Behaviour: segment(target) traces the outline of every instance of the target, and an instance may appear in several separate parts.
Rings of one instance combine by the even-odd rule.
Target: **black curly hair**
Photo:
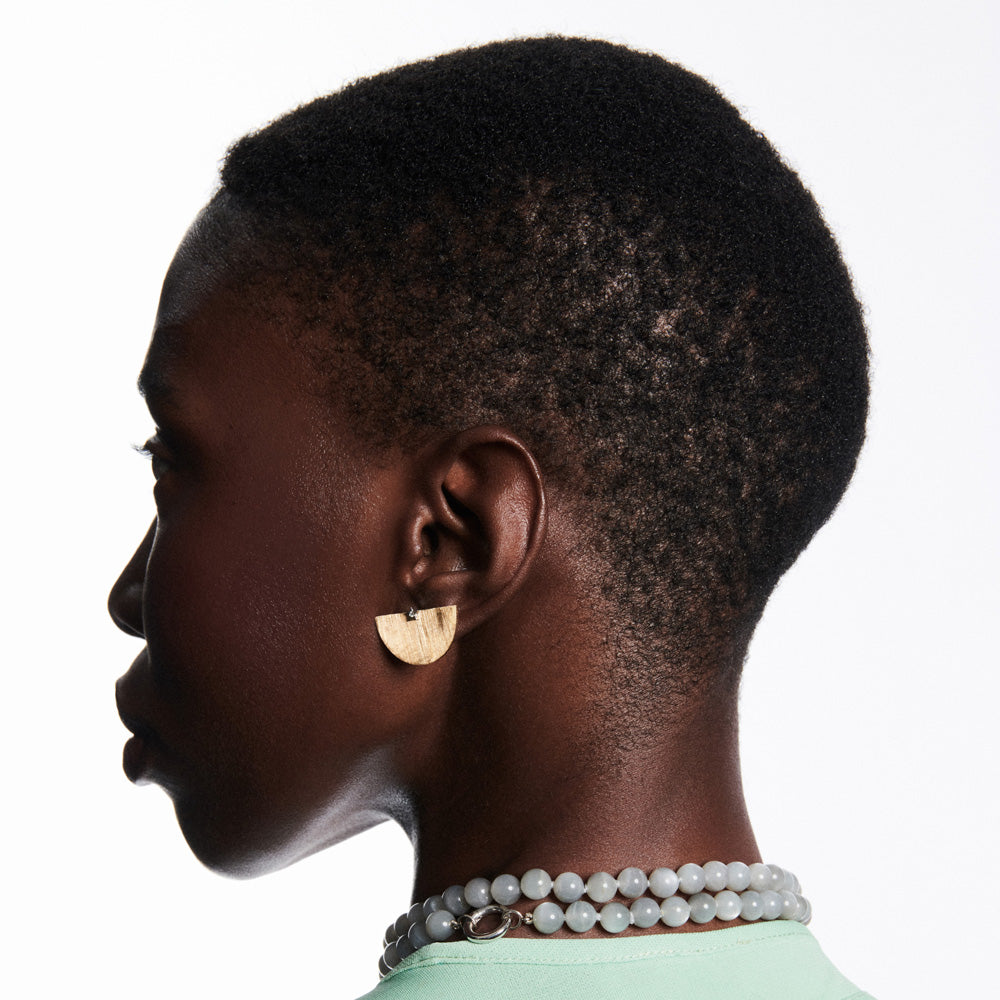
[[[661,58],[599,41],[546,36],[466,49],[364,79],[305,105],[233,144],[223,165],[215,206],[250,222],[257,263],[297,301],[317,368],[374,442],[488,422],[507,425],[531,445],[552,482],[573,498],[606,571],[605,596],[616,610],[612,647],[619,651],[622,688],[644,697],[668,683],[696,683],[699,669],[729,642],[735,670],[773,585],[832,512],[850,478],[863,437],[867,406],[867,344],[862,314],[837,247],[811,195],[777,153],[708,82]]]

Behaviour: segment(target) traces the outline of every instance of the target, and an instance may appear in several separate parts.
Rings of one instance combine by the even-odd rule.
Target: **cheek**
[[[380,708],[385,666],[374,637],[373,610],[366,595],[376,592],[372,529],[338,530],[329,515],[318,522],[313,509],[301,509],[284,497],[264,495],[249,503],[227,498],[190,507],[191,513],[164,518],[156,535],[147,571],[148,638],[153,671],[173,708],[180,739],[219,773],[244,769],[265,785],[289,780],[282,770],[308,768],[316,761],[332,772],[355,756],[376,748],[388,735],[381,731],[388,720]]]

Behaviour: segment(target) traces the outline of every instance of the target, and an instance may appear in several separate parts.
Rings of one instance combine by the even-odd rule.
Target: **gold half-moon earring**
[[[414,665],[428,664],[439,659],[447,652],[455,636],[457,616],[457,606],[444,606],[416,611],[411,608],[408,612],[376,616],[375,621],[379,636],[386,647],[399,660]]]

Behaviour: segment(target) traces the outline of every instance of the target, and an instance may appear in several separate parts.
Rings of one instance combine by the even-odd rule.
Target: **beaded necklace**
[[[783,919],[809,923],[812,907],[802,895],[797,876],[773,864],[709,861],[703,865],[688,863],[676,868],[660,867],[647,874],[636,866],[623,869],[617,878],[606,872],[597,872],[585,880],[571,871],[552,878],[541,868],[530,869],[520,879],[506,873],[491,880],[478,877],[414,904],[387,928],[378,972],[384,977],[405,958],[431,942],[445,942],[460,933],[470,941],[491,941],[524,924],[545,935],[564,928],[577,933],[587,932],[598,924],[607,933],[618,934],[630,927],[649,928],[661,923],[672,929],[689,922],[704,924],[713,919],[750,921]],[[513,908],[522,898],[538,904],[529,912]],[[614,901],[619,895],[629,902]],[[551,894],[558,902],[545,899]]]

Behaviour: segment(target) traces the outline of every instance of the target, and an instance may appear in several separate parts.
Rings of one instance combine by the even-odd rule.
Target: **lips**
[[[135,666],[116,682],[116,703],[121,721],[133,735],[126,743],[123,752],[123,769],[128,779],[136,784],[148,780],[147,775],[151,765],[151,758],[154,752],[162,749],[162,742],[155,731],[134,708],[130,683],[134,678]]]

